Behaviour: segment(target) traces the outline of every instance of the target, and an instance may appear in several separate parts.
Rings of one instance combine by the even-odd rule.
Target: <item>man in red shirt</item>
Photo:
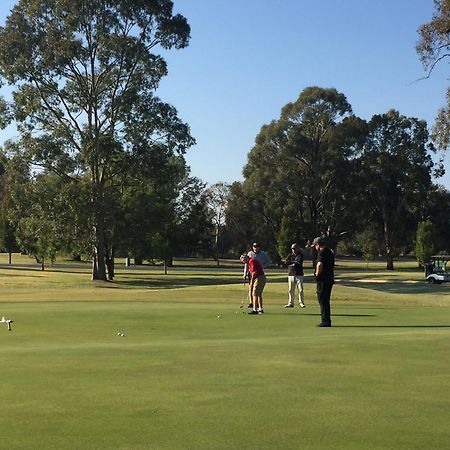
[[[243,263],[247,264],[250,277],[250,289],[252,300],[253,307],[249,314],[263,314],[263,299],[262,295],[266,282],[266,278],[262,264],[256,259],[250,258],[247,254],[243,254],[240,259]]]

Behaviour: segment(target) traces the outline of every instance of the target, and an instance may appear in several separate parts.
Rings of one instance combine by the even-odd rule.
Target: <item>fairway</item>
[[[285,309],[287,284],[284,271],[269,270],[264,316],[248,316],[240,307],[247,298],[238,270],[212,269],[175,269],[165,276],[158,270],[119,269],[115,283],[91,283],[88,268],[69,269],[59,267],[42,273],[33,267],[10,268],[3,265],[0,271],[0,314],[14,319],[12,332],[2,325],[0,336],[3,363],[0,377],[3,408],[0,425],[9,449],[389,449],[449,449],[450,435],[450,285],[430,286],[421,281],[422,274],[407,268],[398,272],[365,271],[363,266],[346,266],[338,261],[337,282],[332,297],[333,329],[316,328],[320,318],[311,277],[306,277],[306,308]]]

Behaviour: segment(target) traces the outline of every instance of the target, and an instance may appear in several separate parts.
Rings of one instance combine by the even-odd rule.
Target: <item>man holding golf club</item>
[[[243,254],[240,259],[243,263],[247,266],[249,275],[249,294],[251,295],[252,303],[252,310],[248,314],[254,315],[257,314],[264,314],[263,305],[263,299],[262,295],[266,282],[266,278],[262,264],[255,258],[250,258],[247,254]]]
[[[261,250],[258,242],[254,242],[252,245],[252,250],[247,253],[247,256],[252,259],[257,260],[261,265],[263,269],[269,266],[271,262],[271,259],[267,252]],[[251,308],[253,307],[253,302],[251,288],[249,283],[248,299],[249,301],[248,307]],[[249,271],[248,264],[244,264],[244,272],[243,274],[244,284],[249,275]]]

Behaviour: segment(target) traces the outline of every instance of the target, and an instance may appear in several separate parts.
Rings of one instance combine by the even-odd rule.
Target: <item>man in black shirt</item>
[[[321,323],[317,326],[322,327],[331,327],[331,315],[330,300],[332,287],[334,283],[334,272],[335,260],[333,251],[327,247],[325,238],[321,237],[318,237],[314,239],[312,246],[317,250],[317,260],[315,270],[315,275],[317,286],[317,297],[321,312]]]

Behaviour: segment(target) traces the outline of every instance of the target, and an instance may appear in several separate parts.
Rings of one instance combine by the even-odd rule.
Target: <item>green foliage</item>
[[[185,253],[185,256],[211,256],[217,248],[214,242],[214,237],[217,230],[215,226],[215,219],[214,214],[211,210],[209,202],[209,195],[205,184],[195,177],[186,177],[179,186],[179,192],[175,206],[175,232],[171,239],[175,241],[174,253],[181,254]],[[220,227],[224,226],[220,223]]]
[[[374,116],[368,123],[351,114],[351,108],[344,95],[335,90],[312,87],[304,90],[296,101],[282,108],[280,119],[262,127],[244,169],[245,182],[232,189],[227,214],[227,225],[241,229],[241,238],[251,236],[264,236],[267,247],[282,254],[290,241],[305,242],[318,235],[325,235],[337,245],[341,239],[351,242],[354,236],[363,236],[366,230],[370,231],[369,247],[365,248],[364,241],[357,243],[357,250],[369,256],[378,248],[386,257],[388,268],[393,269],[393,256],[412,253],[417,223],[427,214],[431,214],[443,224],[450,214],[439,212],[429,194],[433,191],[432,176],[439,172],[440,164],[432,161],[434,146],[430,143],[426,123],[420,119],[406,117],[393,110]]]
[[[433,241],[436,251],[445,254],[450,254],[450,228],[449,224],[450,212],[450,192],[442,186],[438,185],[437,186],[433,186],[427,194],[426,200],[423,205],[422,217],[422,221],[429,220],[433,223],[434,234],[433,235]]]
[[[222,182],[217,182],[209,187],[206,192],[206,198],[210,211],[214,227],[214,255],[219,265],[219,257],[221,253],[223,228],[225,224],[225,215],[229,193],[229,184]]]
[[[421,60],[424,67],[428,72],[429,77],[437,64],[449,56],[450,45],[448,37],[450,26],[450,0],[434,0],[435,10],[431,21],[421,26],[419,29],[420,40],[416,47],[416,50]],[[438,147],[442,150],[448,149],[450,142],[450,89],[447,92],[447,105],[439,110],[433,130],[432,136]]]
[[[353,226],[355,211],[358,201],[354,194],[357,187],[351,174],[354,170],[354,157],[359,144],[364,139],[365,123],[352,115],[352,109],[344,95],[333,89],[310,87],[301,92],[296,102],[290,103],[283,108],[279,120],[263,126],[256,139],[243,172],[245,177],[243,188],[246,197],[251,203],[251,211],[254,234],[263,234],[274,249],[278,246],[278,237],[284,235],[288,221],[292,230],[291,240],[306,241],[320,234],[327,235],[333,240]],[[280,250],[286,245],[280,241]]]
[[[363,187],[361,195],[366,206],[363,211],[367,219],[375,224],[379,241],[383,243],[383,252],[387,258],[387,268],[393,269],[393,258],[402,248],[406,242],[412,242],[423,204],[432,186],[431,176],[433,165],[431,154],[434,150],[428,139],[426,122],[400,115],[397,111],[392,110],[382,115],[375,115],[368,124],[368,133],[358,159],[360,183]]]
[[[11,202],[9,210],[9,218],[15,225],[15,235],[21,250],[33,256],[44,264],[45,260],[54,261],[58,252],[63,252],[77,254],[84,254],[89,246],[88,233],[88,224],[85,219],[89,216],[81,208],[85,199],[79,185],[65,183],[57,176],[43,173],[35,178],[30,178],[27,183],[10,190]]]
[[[367,269],[369,265],[369,261],[373,260],[378,254],[378,246],[377,242],[373,238],[371,239],[369,238],[368,240],[364,241],[363,245],[362,245],[363,257],[367,264]]]
[[[13,9],[0,31],[0,69],[2,77],[14,87],[14,113],[21,136],[17,146],[23,158],[67,179],[84,180],[90,191],[90,204],[85,208],[92,226],[91,236],[95,249],[93,278],[106,279],[104,260],[113,261],[115,248],[118,244],[115,237],[115,219],[124,186],[135,184],[135,180],[144,177],[154,181],[176,176],[171,169],[173,159],[179,159],[183,166],[183,154],[194,143],[187,125],[180,121],[174,108],[160,100],[154,93],[161,79],[167,72],[166,63],[157,51],[184,47],[188,44],[190,29],[185,18],[173,12],[173,3],[169,0],[154,2],[119,2],[115,0],[93,0],[88,2],[79,0],[21,0]]]
[[[282,217],[280,228],[277,237],[277,247],[278,257],[279,261],[284,261],[287,255],[291,253],[290,249],[292,244],[296,242],[302,247],[303,239],[299,235],[299,230],[297,221],[295,219],[295,214],[290,214],[288,213]]]
[[[423,222],[419,222],[417,229],[416,238],[415,254],[418,262],[422,266],[429,261],[435,250],[433,243],[433,224],[429,221],[425,221]]]
[[[230,185],[227,206],[225,213],[226,233],[231,243],[231,252],[237,255],[241,254],[249,247],[254,235],[253,229],[256,221],[250,219],[255,216],[252,212],[252,202],[244,192],[243,183],[236,181]]]

